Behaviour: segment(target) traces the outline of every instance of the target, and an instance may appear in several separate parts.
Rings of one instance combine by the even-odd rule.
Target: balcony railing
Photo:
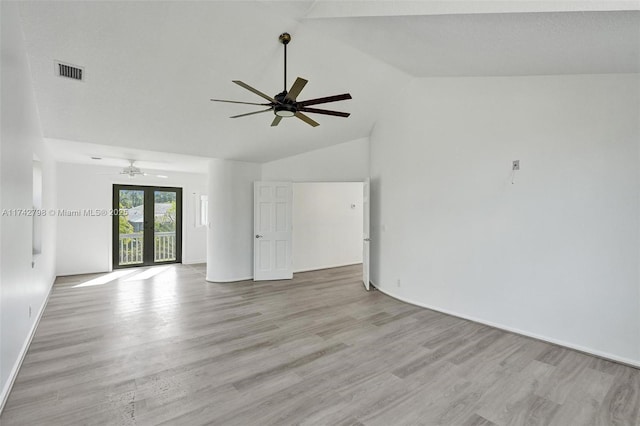
[[[133,233],[129,234],[120,234],[119,239],[119,265],[126,265],[142,263],[143,261],[143,233]]]
[[[154,261],[171,261],[176,260],[176,237],[175,232],[156,232],[155,235]]]
[[[143,251],[144,247],[143,240],[143,233],[120,234],[119,239],[119,265],[130,265],[143,263]],[[154,262],[171,261],[176,260],[176,237],[175,232],[155,232],[154,239],[155,246],[154,249]]]

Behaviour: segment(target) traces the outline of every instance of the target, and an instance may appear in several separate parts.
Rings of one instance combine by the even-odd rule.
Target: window
[[[207,226],[208,224],[208,196],[206,195],[201,195],[200,198],[200,215],[199,222],[200,226]]]

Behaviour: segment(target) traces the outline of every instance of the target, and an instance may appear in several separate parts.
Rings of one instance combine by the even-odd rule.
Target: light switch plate
[[[514,160],[512,164],[512,170],[520,170],[520,164],[519,160]]]

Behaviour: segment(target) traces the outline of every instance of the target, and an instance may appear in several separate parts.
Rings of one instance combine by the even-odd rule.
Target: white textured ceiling
[[[195,173],[208,173],[208,159],[204,157],[137,149],[129,147],[113,146],[46,138],[45,142],[56,160],[64,162],[105,166],[111,166],[123,168],[129,165],[129,161],[134,161],[136,165],[145,171],[152,170],[173,171]]]
[[[622,1],[558,2],[530,1],[491,2],[473,1],[447,2],[365,2],[302,1],[288,2],[250,1],[236,2],[109,2],[21,2],[21,10],[34,87],[45,138],[118,147],[118,152],[144,150],[263,162],[367,136],[380,112],[384,112],[384,99],[415,76],[446,75],[516,75],[639,71],[639,13],[606,11],[634,8],[637,2]],[[297,75],[310,80],[299,99],[350,92],[355,99],[323,106],[353,113],[349,119],[312,115],[321,125],[315,129],[296,119],[284,119],[278,127],[270,127],[271,113],[230,120],[228,116],[256,110],[252,106],[211,103],[210,97],[258,102],[262,99],[230,82],[238,78],[272,96],[282,90],[282,48],[276,37],[285,30],[294,36],[289,48],[289,85]],[[85,66],[86,82],[76,82],[54,76],[54,60]],[[549,11],[596,10],[589,12],[545,13]]]
[[[445,76],[504,76],[617,73],[640,73],[640,12],[619,11],[609,12],[590,12],[505,13],[370,17],[309,20],[309,26],[328,33],[363,51],[416,77]]]

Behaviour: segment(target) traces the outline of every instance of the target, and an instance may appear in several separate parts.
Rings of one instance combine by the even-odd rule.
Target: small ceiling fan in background
[[[350,113],[314,108],[309,108],[310,106],[344,100],[353,99],[349,93],[302,101],[297,101],[298,96],[308,81],[300,77],[297,78],[288,92],[287,89],[287,46],[291,39],[290,34],[285,32],[279,36],[279,40],[284,46],[284,91],[272,97],[258,90],[239,80],[233,80],[234,83],[269,101],[268,103],[256,103],[237,101],[214,99],[210,101],[265,106],[269,108],[258,111],[232,116],[229,118],[237,118],[272,111],[276,115],[270,126],[277,126],[283,117],[290,117],[294,116],[314,127],[320,124],[303,113],[311,113],[328,115],[340,117],[349,117]]]
[[[135,178],[137,176],[141,176],[163,178],[169,178],[165,175],[161,175],[151,174],[144,172],[139,168],[134,165],[135,160],[128,159],[129,165],[125,167],[118,173],[99,173],[102,175],[126,175],[131,178]]]

